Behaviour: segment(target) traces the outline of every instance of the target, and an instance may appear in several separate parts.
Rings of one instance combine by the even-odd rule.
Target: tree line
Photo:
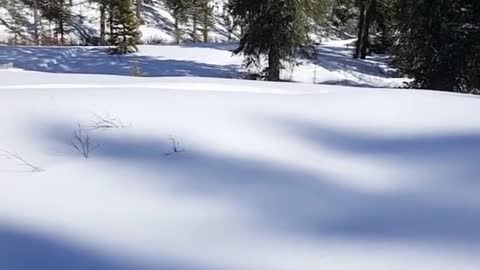
[[[16,44],[28,41],[36,45],[66,45],[67,41],[66,37],[75,25],[73,19],[72,8],[75,3],[71,0],[0,0],[0,6],[5,8],[11,16],[8,21],[2,20],[9,30],[13,37],[11,43]],[[136,14],[132,8],[133,0],[84,0],[88,2],[97,4],[99,8],[100,26],[100,33],[99,37],[93,37],[87,36],[88,42],[93,45],[112,45],[111,52],[123,54],[136,51],[138,42],[140,38],[140,33],[139,29],[140,21]],[[30,39],[24,36],[27,26],[31,26],[32,38]],[[29,25],[26,14],[31,11],[33,15],[33,25]],[[47,30],[43,29],[44,20],[48,26]]]
[[[132,33],[131,37],[127,38],[131,52],[139,41],[139,34],[138,27],[143,24],[144,6],[158,4],[152,0],[21,0],[0,0],[0,6],[8,10],[9,18],[0,18],[0,22],[7,26],[12,37],[10,44],[19,44],[32,43],[36,45],[65,45],[69,42],[65,38],[74,27],[75,23],[71,8],[75,5],[84,5],[88,3],[94,4],[98,11],[99,25],[99,36],[84,36],[85,43],[91,45],[116,45],[118,37],[125,37],[125,33]],[[210,29],[214,25],[213,10],[216,1],[208,0],[162,0],[163,4],[170,10],[174,19],[174,32],[176,43],[182,43],[185,35],[189,35],[192,42],[208,42]],[[236,26],[226,11],[224,15],[225,26],[232,36]],[[26,28],[29,24],[27,13],[33,13],[32,39],[26,37],[25,32],[30,31]],[[182,26],[191,22],[192,30],[187,32]],[[41,25],[46,21],[47,29]]]
[[[476,0],[271,0],[224,0],[222,19],[230,37],[239,36],[239,45],[235,53],[245,55],[245,66],[266,66],[261,75],[267,80],[278,81],[284,65],[301,57],[315,57],[315,43],[312,34],[320,25],[326,31],[332,28],[356,37],[352,57],[361,61],[373,53],[388,53],[392,55],[392,65],[403,74],[414,79],[408,87],[472,93],[480,92],[480,1]],[[66,44],[65,36],[72,26],[71,17],[72,0],[0,0],[0,4],[8,10],[11,18],[8,24],[15,43],[22,38],[22,30],[28,23],[22,15],[26,6],[33,14],[33,44]],[[110,45],[112,53],[122,54],[136,51],[140,36],[139,26],[143,23],[143,4],[152,4],[151,0],[84,0],[95,3],[98,7],[100,20],[99,35],[93,43],[100,45]],[[173,31],[176,43],[184,41],[186,35],[191,42],[208,42],[210,30],[214,25],[213,10],[216,0],[162,0],[174,18]],[[53,36],[44,37],[38,27],[40,20],[46,20],[54,25]]]
[[[356,38],[355,47],[352,58],[366,59],[369,54],[389,52],[392,56],[392,64],[403,74],[414,79],[407,87],[471,93],[480,93],[480,1],[476,0],[306,0],[230,0],[231,13],[239,20],[244,29],[237,52],[246,55],[246,65],[258,64],[265,58],[268,65],[264,71],[266,79],[274,81],[280,80],[280,72],[285,62],[292,61],[300,54],[308,55],[312,50],[312,41],[310,37],[310,29],[321,20],[328,20],[340,27],[352,20],[356,21]]]

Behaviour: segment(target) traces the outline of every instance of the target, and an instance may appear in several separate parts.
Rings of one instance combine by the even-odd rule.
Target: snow
[[[276,83],[235,79],[242,75],[241,58],[232,56],[228,45],[143,46],[138,54],[122,57],[111,57],[98,48],[82,47],[64,48],[0,47],[0,64],[12,63],[16,69],[0,69],[0,151],[0,175],[0,269],[27,270],[35,269],[58,270],[146,270],[197,269],[274,270],[309,269],[349,270],[358,269],[425,270],[478,269],[480,246],[480,214],[478,154],[480,150],[480,125],[474,115],[480,113],[479,99],[475,96],[426,91],[380,88],[402,83],[405,79],[388,77],[382,56],[376,56],[365,62],[350,60],[344,42],[321,45],[318,61],[305,62],[293,71],[292,80],[306,83]],[[73,134],[80,126],[96,148],[86,160],[72,145]],[[117,123],[116,128],[97,128],[102,119]],[[131,63],[137,63],[143,76],[131,76]],[[182,152],[172,154],[172,137]],[[25,161],[41,169],[36,173]],[[307,71],[316,66],[317,76]],[[343,83],[360,87],[335,86]]]
[[[107,55],[106,49],[101,47],[30,47],[26,46],[12,47],[6,46],[0,47],[0,64],[13,63],[16,68],[34,71],[61,73],[103,74],[131,76],[136,66],[141,76],[149,77],[166,76],[177,76],[231,78],[241,77],[246,71],[242,69],[243,58],[232,53],[237,46],[235,43],[209,44],[159,45],[147,45],[139,46],[141,52],[126,56]],[[282,79],[297,82],[347,85],[352,86],[377,87],[400,87],[408,79],[391,77],[388,65],[388,57],[376,55],[365,61],[351,59],[351,48],[346,46],[351,40],[346,41],[330,41],[317,47],[318,58],[313,60],[298,59],[297,64],[293,66],[288,66],[282,73]],[[263,69],[259,68],[254,71]]]

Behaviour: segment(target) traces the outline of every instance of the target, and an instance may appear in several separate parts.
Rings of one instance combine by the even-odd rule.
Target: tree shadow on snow
[[[150,77],[160,77],[167,76],[171,77],[180,76],[232,78],[239,76],[238,66],[229,65],[225,66],[188,61],[165,59],[136,55],[135,54],[122,56],[114,55],[109,55],[104,48],[68,47],[50,47],[46,48],[38,47],[28,47],[2,47],[0,50],[0,64],[13,63],[14,67],[26,70],[57,73],[105,74],[110,75],[117,75],[132,76],[139,71],[141,76]]]
[[[191,48],[192,48],[213,49],[218,50],[228,51],[233,53],[238,47],[238,43],[233,42],[229,43],[195,43],[191,42],[193,43],[187,43],[181,44],[182,47]]]
[[[95,140],[101,146],[92,157],[120,163],[122,169],[158,172],[169,177],[159,177],[158,181],[166,181],[184,194],[190,193],[208,198],[227,198],[235,205],[242,205],[251,211],[259,226],[284,234],[305,235],[313,239],[317,237],[336,237],[358,239],[370,241],[393,241],[411,243],[438,244],[450,247],[466,245],[480,247],[480,202],[475,197],[469,207],[464,203],[465,195],[462,191],[479,188],[478,176],[480,172],[477,155],[480,150],[480,134],[447,134],[435,136],[400,138],[380,138],[323,126],[317,126],[295,121],[278,121],[279,127],[315,148],[324,147],[360,159],[373,156],[394,164],[404,164],[409,171],[418,172],[413,180],[422,188],[412,190],[402,189],[386,192],[370,192],[350,186],[342,185],[339,177],[321,175],[304,170],[254,158],[241,158],[189,148],[183,153],[168,157],[164,156],[171,148],[169,141],[152,137],[112,137],[105,133]],[[48,143],[60,143],[58,147],[68,141],[70,133],[58,130],[70,130],[60,124],[50,126],[43,135]],[[413,176],[396,170],[394,177],[401,178]]]
[[[357,78],[357,80],[346,79],[321,81],[316,82],[320,84],[335,85],[361,87],[370,87],[374,88],[379,87],[363,81],[365,76],[373,76],[383,79],[394,78],[397,76],[388,68],[390,61],[389,55],[377,55],[369,56],[367,60],[353,59],[353,51],[352,47],[318,46],[316,52],[316,58],[310,61],[314,64],[327,70],[333,72],[340,72],[347,73]]]
[[[332,207],[341,206],[341,212],[347,210],[347,214],[340,219],[324,223],[324,233],[343,236],[388,240],[430,242],[454,246],[455,244],[480,245],[480,232],[475,229],[480,223],[480,201],[474,193],[465,193],[465,191],[480,189],[480,169],[478,165],[480,161],[480,134],[470,133],[392,137],[354,132],[328,126],[319,126],[299,121],[280,121],[281,128],[316,149],[329,149],[359,159],[369,158],[373,157],[382,161],[379,168],[385,163],[400,166],[394,177],[398,180],[416,183],[417,189],[405,189],[384,194],[357,194],[342,196],[334,195]]]
[[[147,26],[154,27],[160,29],[165,32],[171,36],[174,36],[174,27],[173,18],[168,18],[157,9],[154,8],[164,4],[160,1],[155,1],[151,1],[151,4],[143,3],[142,8],[142,15],[144,20],[151,23]]]
[[[4,226],[0,224],[0,269],[11,270],[30,270],[34,269],[51,270],[154,270],[206,270],[206,268],[201,266],[192,267],[187,266],[183,263],[171,263],[169,259],[165,259],[165,263],[160,265],[150,265],[144,262],[135,262],[124,257],[120,258],[101,254],[93,250],[85,248],[66,240],[45,235],[41,233],[18,228],[14,228],[11,226]]]
[[[385,78],[391,77],[391,75],[378,66],[383,65],[388,65],[389,59],[387,55],[376,55],[367,59],[368,60],[353,59],[353,49],[350,47],[346,47],[320,46],[316,48],[318,57],[314,63],[330,71],[345,70],[358,72],[363,74],[377,76]]]

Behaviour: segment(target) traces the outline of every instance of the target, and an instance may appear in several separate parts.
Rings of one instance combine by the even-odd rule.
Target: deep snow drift
[[[45,48],[45,58],[34,52],[27,58],[30,49],[0,47],[0,59],[26,71],[12,69],[0,70],[0,254],[0,269],[19,270],[43,269],[50,270],[199,270],[227,269],[244,270],[354,270],[358,269],[381,270],[476,270],[480,264],[480,216],[479,179],[480,125],[475,116],[480,113],[480,100],[475,96],[424,91],[287,83],[274,83],[200,77],[223,77],[242,70],[226,68],[228,51],[203,48],[159,47],[156,63],[184,58],[209,70],[204,76],[190,65],[177,66],[165,65],[164,70],[141,62],[142,69],[152,77],[117,76],[105,74],[128,74],[129,66],[120,64],[139,55],[130,56],[113,65],[102,55],[93,55],[86,59],[72,57],[61,63],[59,55],[65,51]],[[81,129],[84,140],[88,135],[92,151],[86,160],[72,144]],[[189,50],[210,50],[217,54],[190,60]],[[392,79],[371,75],[363,68],[358,72],[375,82],[387,83]],[[319,69],[318,77],[338,76],[326,69]],[[153,77],[170,72],[191,77]],[[330,61],[332,66],[342,64],[342,57]],[[78,74],[85,72],[105,75]]]

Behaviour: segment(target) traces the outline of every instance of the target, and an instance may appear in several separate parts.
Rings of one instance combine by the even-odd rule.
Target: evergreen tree
[[[100,23],[99,27],[100,31],[99,41],[99,45],[105,45],[107,44],[106,37],[106,32],[107,14],[107,10],[109,10],[110,0],[89,0],[93,3],[96,3],[98,7],[99,11]]]
[[[325,10],[326,1],[318,0],[231,0],[230,5],[233,15],[241,19],[244,29],[239,48],[234,52],[244,54],[246,58],[245,64],[249,66],[253,64],[260,64],[264,55],[269,63],[265,71],[267,80],[276,81],[280,80],[280,71],[282,68],[282,61],[288,61],[292,59],[299,48],[306,53],[310,41],[308,34],[313,20],[319,20],[322,14]]]
[[[137,18],[140,23],[143,23],[142,14],[142,10],[143,0],[136,0],[135,2],[136,10],[135,8]]]
[[[42,0],[22,0],[21,2],[31,9],[33,14],[33,43],[38,46],[40,43],[40,4]],[[4,1],[8,1],[6,0],[1,0]]]
[[[337,30],[340,35],[345,33],[348,35],[353,35],[355,32],[357,25],[356,25],[359,12],[357,2],[359,0],[335,0],[332,9],[331,14],[328,19],[332,27],[327,27],[326,31],[333,30]],[[328,29],[333,28],[335,29]]]
[[[110,5],[111,27],[112,31],[111,36],[111,45],[116,46],[109,51],[114,54],[125,54],[138,51],[137,45],[141,36],[139,29],[139,21],[132,9],[132,0],[111,0]]]
[[[202,16],[202,30],[203,42],[206,42],[205,43],[209,41],[209,35],[208,35],[210,28],[212,24],[212,18],[211,18],[213,10],[213,6],[211,5],[209,0],[199,0],[200,9]]]
[[[376,7],[374,21],[374,32],[376,34],[369,45],[370,50],[376,53],[384,53],[388,50],[390,50],[394,43],[396,36],[395,32],[395,28],[397,24],[396,15],[398,11],[398,5],[401,0],[384,0],[376,2]]]
[[[198,33],[200,23],[202,34],[202,38],[203,42],[208,42],[209,37],[208,35],[210,28],[212,24],[212,17],[213,7],[210,0],[183,0],[183,2],[186,7],[185,9],[186,19],[191,18],[192,22],[192,30],[191,35],[193,43],[199,41]]]
[[[165,3],[168,8],[172,11],[174,20],[174,31],[175,39],[177,44],[181,43],[183,32],[181,28],[181,24],[187,21],[187,14],[193,0],[165,0]]]
[[[199,39],[197,34],[198,31],[199,19],[201,15],[199,2],[203,0],[190,0],[189,8],[188,9],[189,17],[191,17],[192,21],[192,29],[191,36],[192,40],[195,44]]]
[[[224,6],[222,10],[221,18],[222,18],[226,28],[228,32],[228,36],[227,37],[228,41],[231,41],[233,37],[235,30],[236,29],[237,29],[239,25],[239,21],[237,17],[233,17],[231,13],[229,12],[228,7]]]
[[[428,1],[404,0],[400,5],[398,33],[399,37],[394,50],[394,62],[398,69],[413,78],[412,87],[449,91],[468,92],[479,92],[480,86],[480,0],[432,0]]]
[[[39,12],[38,1],[40,0],[32,0],[33,17],[34,21],[33,25],[34,27],[34,42],[36,46],[39,46],[40,44],[39,24]]]
[[[380,1],[374,0],[355,0],[357,6],[358,12],[357,37],[356,46],[354,54],[354,58],[366,59],[368,52],[373,51],[379,53],[383,53],[392,47],[395,37],[395,27],[396,23],[395,19],[398,6],[398,3],[403,0],[384,0]]]
[[[6,23],[9,32],[12,36],[9,42],[15,45],[23,43],[24,39],[24,35],[25,27],[28,22],[25,16],[22,11],[25,7],[23,3],[17,0],[2,0],[0,3],[0,7],[4,7],[7,11],[9,15],[9,19],[6,19]]]
[[[68,31],[67,26],[70,21],[71,14],[70,13],[70,7],[66,0],[40,0],[39,6],[42,12],[43,17],[52,22],[55,23],[55,41],[61,44],[65,44],[65,36]]]
[[[366,58],[368,52],[368,48],[370,44],[369,38],[370,34],[370,28],[375,17],[376,13],[376,9],[377,1],[375,0],[356,0],[359,8],[358,33],[354,57],[355,58],[367,59]]]

